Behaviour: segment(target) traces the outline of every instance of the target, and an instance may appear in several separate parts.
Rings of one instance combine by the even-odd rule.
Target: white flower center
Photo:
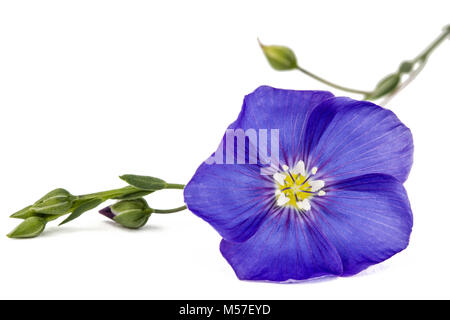
[[[276,189],[275,190],[275,195],[277,199],[277,206],[291,206],[301,210],[307,211],[311,209],[311,204],[310,199],[315,196],[324,196],[326,193],[322,190],[325,185],[325,180],[313,180],[312,177],[317,174],[318,168],[314,167],[308,172],[305,167],[305,163],[302,161],[298,161],[292,169],[285,165],[282,166],[282,171],[279,171],[273,175]]]

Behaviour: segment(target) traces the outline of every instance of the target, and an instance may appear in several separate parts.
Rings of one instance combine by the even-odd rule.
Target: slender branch
[[[425,61],[434,50],[450,35],[450,26],[447,26],[444,30],[439,37],[438,37],[420,54],[411,62],[415,63]]]
[[[101,198],[106,200],[117,197],[121,196],[135,192],[142,191],[141,189],[136,188],[132,186],[126,186],[126,187],[115,189],[99,192],[83,195],[79,196],[79,198],[86,199],[97,198]]]
[[[366,91],[354,89],[338,85],[323,78],[318,76],[307,70],[297,65],[296,69],[320,82],[321,82],[327,85],[343,91],[364,95],[368,95],[371,93],[368,91]]]
[[[184,189],[185,185],[183,184],[173,184],[169,183],[169,185],[168,183],[165,189]]]
[[[180,207],[172,209],[154,209],[154,213],[162,214],[171,213],[182,211],[188,208],[187,207],[186,205]]]
[[[115,189],[99,192],[83,195],[79,196],[79,198],[86,199],[97,198],[101,198],[106,200],[117,197],[122,196],[136,192],[145,191],[147,190],[140,189],[132,186],[126,186],[126,187]],[[185,185],[183,184],[176,184],[170,183],[163,189],[184,189]]]

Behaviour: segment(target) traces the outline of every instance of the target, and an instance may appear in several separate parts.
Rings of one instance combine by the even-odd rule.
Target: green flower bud
[[[44,218],[38,217],[33,216],[26,219],[20,224],[10,233],[7,236],[10,238],[31,238],[40,235],[45,228],[46,224],[46,220]]]
[[[374,100],[386,95],[394,91],[398,86],[400,82],[401,78],[399,74],[397,73],[389,75],[381,80],[377,85],[375,89],[367,98],[370,100]]]
[[[148,205],[144,199],[140,198],[141,199],[127,200],[120,201],[110,206],[100,210],[100,213],[112,219],[123,226],[129,228],[137,229],[143,226],[147,223],[148,219],[153,211]]]
[[[59,188],[52,191],[47,194],[35,203],[31,208],[34,212],[39,214],[54,215],[64,214],[69,212],[72,206],[75,197],[70,194],[69,192],[64,189]]]
[[[25,208],[21,210],[20,210],[15,213],[9,216],[12,218],[23,219],[24,219],[28,218],[32,216],[34,211],[33,212],[32,206],[29,206]]]
[[[399,72],[402,73],[407,73],[411,72],[414,66],[414,63],[410,61],[403,61],[399,67]]]
[[[297,60],[295,55],[293,51],[289,48],[284,46],[280,46],[272,45],[268,46],[264,45],[260,42],[259,43],[270,65],[276,70],[284,71],[287,70],[291,70],[297,68]]]

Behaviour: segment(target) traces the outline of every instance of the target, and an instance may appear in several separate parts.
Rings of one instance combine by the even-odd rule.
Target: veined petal
[[[371,265],[385,260],[406,248],[408,244],[413,222],[409,201],[405,190],[400,182],[391,176],[376,174],[371,174],[345,180],[327,187],[326,196],[315,198],[313,208],[314,224],[322,231],[325,236],[335,247],[339,253],[343,264],[343,275],[350,275],[355,274]]]
[[[186,187],[184,192],[186,204],[192,212],[208,222],[227,240],[236,241],[245,241],[254,234],[259,226],[276,203],[273,175],[269,176],[260,175],[261,165],[259,156],[255,156],[250,150],[255,150],[257,142],[247,138],[244,144],[239,144],[236,135],[231,142],[227,141],[228,135],[228,129],[221,143],[222,149],[213,155],[219,155],[223,163],[202,164]],[[285,157],[284,165],[288,163],[296,164],[295,159],[287,159],[287,154],[300,149],[302,133],[305,129],[308,116],[318,104],[334,96],[330,93],[322,91],[301,91],[274,89],[263,85],[245,97],[243,107],[238,119],[227,128],[234,131],[252,129],[256,131],[260,129],[270,130],[278,128],[280,137],[280,157]],[[271,146],[268,142],[267,149],[267,155],[271,154]],[[255,158],[259,159],[255,164],[250,164]],[[282,179],[281,175],[276,177]]]
[[[200,166],[184,191],[186,205],[191,211],[211,224],[223,237],[220,250],[240,279],[283,281],[291,279],[298,280],[327,275],[351,275],[386,259],[407,247],[412,226],[412,216],[407,196],[401,184],[407,178],[412,162],[413,145],[410,131],[397,118],[393,113],[369,102],[362,102],[344,98],[335,98],[328,92],[280,90],[268,87],[261,87],[245,98],[242,110],[237,120],[230,125],[221,143],[222,149]],[[260,154],[249,152],[261,147],[261,137],[255,138],[257,129],[278,129],[280,162],[267,168]],[[268,142],[266,155],[274,153]]]
[[[309,119],[305,137],[304,152],[307,156],[308,165],[318,167],[318,179],[324,179],[328,182],[341,180],[372,173],[379,173],[391,175],[402,182],[406,180],[412,166],[413,154],[413,142],[411,132],[392,112],[367,101],[358,101],[347,98],[333,98],[324,102],[314,110]]]
[[[254,236],[245,242],[239,243],[222,240],[220,248],[223,255],[233,268],[240,280],[266,280],[275,281],[300,280],[327,275],[340,275],[342,271],[342,263],[336,250],[308,218],[304,218],[295,210],[284,209],[269,216],[261,226]]]
[[[278,89],[266,86],[261,86],[252,93],[245,97],[241,113],[238,118],[229,128],[254,129],[256,130],[263,129],[269,130],[274,129],[279,129],[279,143],[280,161],[292,168],[299,160],[303,160],[302,146],[305,142],[303,138],[309,116],[319,104],[329,99],[334,97],[332,93],[325,91],[302,91]],[[270,154],[271,149],[269,144],[268,151]]]
[[[271,215],[249,241],[239,243],[223,240],[221,244],[221,252],[233,268],[240,279],[282,281],[293,279],[301,280],[324,275],[352,275],[372,265],[383,261],[407,247],[412,226],[412,216],[407,196],[403,187],[395,178],[385,175],[373,174],[347,180],[329,187],[326,198],[315,198],[310,213],[302,214],[286,209]]]
[[[185,202],[189,210],[212,225],[223,238],[234,241],[243,241],[252,236],[275,204],[274,183],[261,176],[258,165],[244,165],[208,164],[204,163],[199,167],[194,176],[185,188],[184,193]]]

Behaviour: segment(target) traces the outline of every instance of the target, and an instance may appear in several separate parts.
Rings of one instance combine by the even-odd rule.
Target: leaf
[[[166,182],[158,178],[148,176],[143,176],[126,174],[119,177],[130,185],[143,190],[154,191],[163,189],[167,186]]]
[[[60,226],[69,222],[77,218],[87,211],[93,209],[105,201],[103,200],[98,198],[94,198],[83,203],[79,206],[62,222],[58,225]]]
[[[49,215],[40,215],[38,214],[37,216],[42,218],[46,220],[48,222],[55,220],[61,217],[62,216],[66,215],[65,214]]]

